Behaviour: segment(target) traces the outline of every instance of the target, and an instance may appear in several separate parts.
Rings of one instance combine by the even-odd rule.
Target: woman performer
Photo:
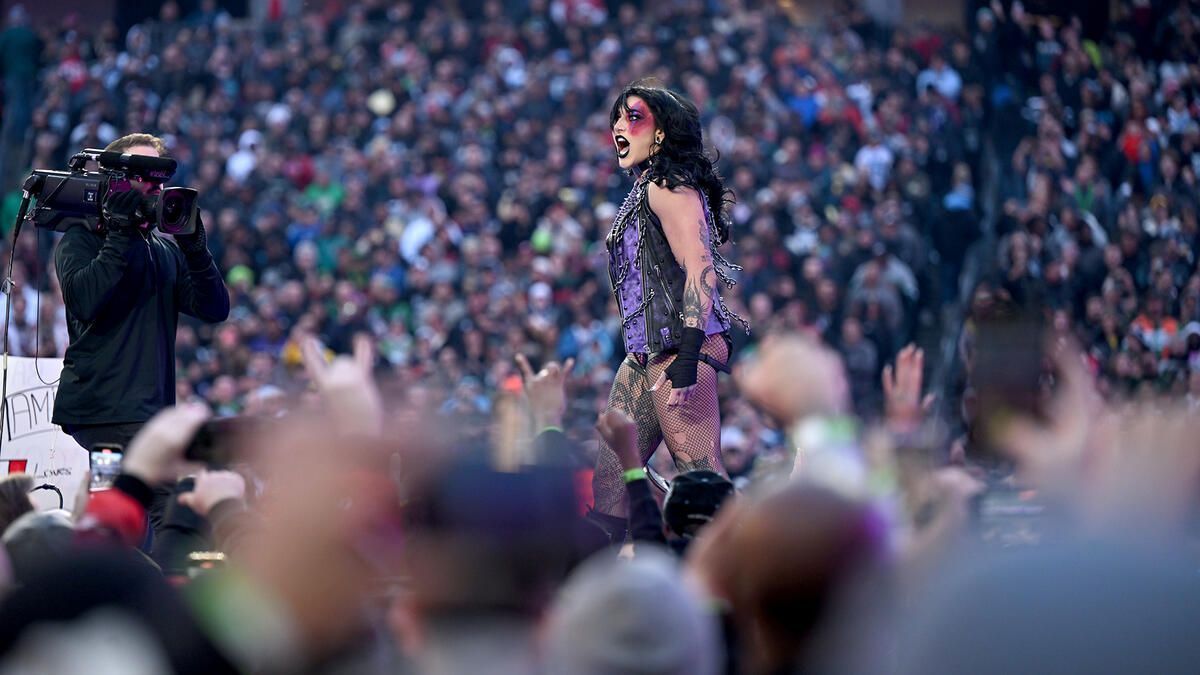
[[[732,318],[746,324],[723,305],[716,280],[733,285],[727,270],[738,270],[716,251],[730,233],[725,211],[727,190],[704,151],[698,108],[684,96],[643,80],[622,90],[611,109],[610,125],[619,165],[635,177],[634,184],[619,211],[607,240],[610,276],[621,315],[626,355],[610,391],[609,407],[624,411],[637,427],[637,443],[643,465],[664,440],[680,472],[703,469],[724,473],[720,451],[720,426],[716,371],[728,372],[731,341],[728,336]],[[595,502],[590,517],[616,540],[624,539],[627,509],[624,472],[613,450],[602,441],[593,483]]]

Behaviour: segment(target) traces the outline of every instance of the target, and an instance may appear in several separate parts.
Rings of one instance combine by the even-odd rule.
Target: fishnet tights
[[[709,364],[701,362],[698,367],[696,386],[686,405],[667,407],[671,389],[668,383],[653,393],[649,389],[673,360],[674,354],[653,357],[644,369],[631,357],[627,357],[619,369],[610,392],[608,407],[623,410],[636,425],[641,463],[646,464],[661,442],[665,442],[678,470],[682,472],[703,468],[725,474],[720,453],[720,418],[717,391],[717,373]],[[596,511],[616,517],[626,517],[628,508],[627,497],[622,476],[623,470],[614,451],[602,439],[593,481]],[[701,351],[724,364],[729,359],[728,345],[720,334],[707,336]]]

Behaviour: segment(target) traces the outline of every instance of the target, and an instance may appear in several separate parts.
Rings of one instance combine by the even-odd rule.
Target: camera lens
[[[159,228],[166,233],[175,235],[182,234],[190,234],[193,229],[193,221],[197,214],[197,208],[196,203],[198,194],[196,190],[191,188],[170,187],[163,190],[157,197],[157,212]]]
[[[161,197],[162,201],[162,225],[169,227],[175,227],[181,224],[179,221],[184,212],[183,200],[171,192],[167,192]]]

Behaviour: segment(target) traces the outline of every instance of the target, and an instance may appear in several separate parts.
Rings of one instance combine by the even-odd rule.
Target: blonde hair
[[[122,152],[136,146],[143,145],[154,147],[160,156],[165,157],[168,153],[167,148],[162,139],[153,135],[146,133],[134,133],[122,137],[115,140],[103,149],[106,151]]]

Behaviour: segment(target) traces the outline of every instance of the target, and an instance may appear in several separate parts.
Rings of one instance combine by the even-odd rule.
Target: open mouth
[[[619,158],[624,158],[629,155],[631,147],[629,140],[621,135],[615,135],[614,140]]]

